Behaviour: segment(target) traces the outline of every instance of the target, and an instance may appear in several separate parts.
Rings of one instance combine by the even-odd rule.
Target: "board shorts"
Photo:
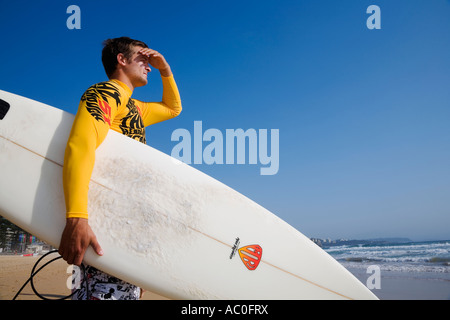
[[[72,300],[139,300],[141,293],[141,289],[134,285],[107,274],[91,266],[85,266],[85,273],[87,277],[87,285],[82,281],[78,288],[74,288],[75,292],[72,297]],[[73,278],[71,282],[75,282]]]

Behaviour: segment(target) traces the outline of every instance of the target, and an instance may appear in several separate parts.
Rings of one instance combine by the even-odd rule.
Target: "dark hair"
[[[102,58],[102,62],[106,73],[109,78],[115,71],[118,63],[117,60],[117,54],[122,53],[128,61],[131,58],[133,46],[140,46],[145,48],[149,48],[144,42],[137,40],[132,39],[128,37],[122,37],[118,38],[108,39],[103,42]]]

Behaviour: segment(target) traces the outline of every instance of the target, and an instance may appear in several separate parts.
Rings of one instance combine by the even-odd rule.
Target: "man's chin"
[[[135,87],[141,87],[147,85],[148,81],[146,78],[145,80],[143,79],[139,81]]]

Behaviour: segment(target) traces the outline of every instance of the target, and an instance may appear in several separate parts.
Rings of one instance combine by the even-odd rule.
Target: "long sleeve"
[[[88,197],[89,183],[94,165],[95,159],[95,150],[105,138],[117,111],[120,100],[120,93],[116,87],[107,82],[90,87],[84,94],[79,106],[66,147],[63,170],[63,183],[66,206],[66,217],[88,218]]]
[[[179,92],[175,81],[173,76],[165,77],[162,76],[163,89],[162,102],[143,102],[138,100],[134,100],[136,104],[140,109],[142,113],[142,117],[144,122],[144,125],[147,126],[167,120],[171,119],[177,116],[181,113],[182,109],[181,100]]]
[[[162,77],[163,85],[163,95],[162,102],[143,102],[131,99],[132,91],[123,83],[115,79],[94,85],[85,92],[81,100],[66,147],[63,170],[63,184],[65,197],[67,218],[88,218],[88,198],[89,184],[95,161],[95,151],[106,137],[110,128],[131,138],[145,143],[145,126],[176,117],[181,111],[181,99],[175,82],[172,75],[171,77]]]

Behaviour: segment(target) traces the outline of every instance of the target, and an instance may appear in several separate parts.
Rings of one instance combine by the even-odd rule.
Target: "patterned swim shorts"
[[[72,297],[72,300],[139,300],[141,292],[141,288],[109,275],[91,266],[85,266],[87,279],[87,290],[84,282],[83,281]]]

